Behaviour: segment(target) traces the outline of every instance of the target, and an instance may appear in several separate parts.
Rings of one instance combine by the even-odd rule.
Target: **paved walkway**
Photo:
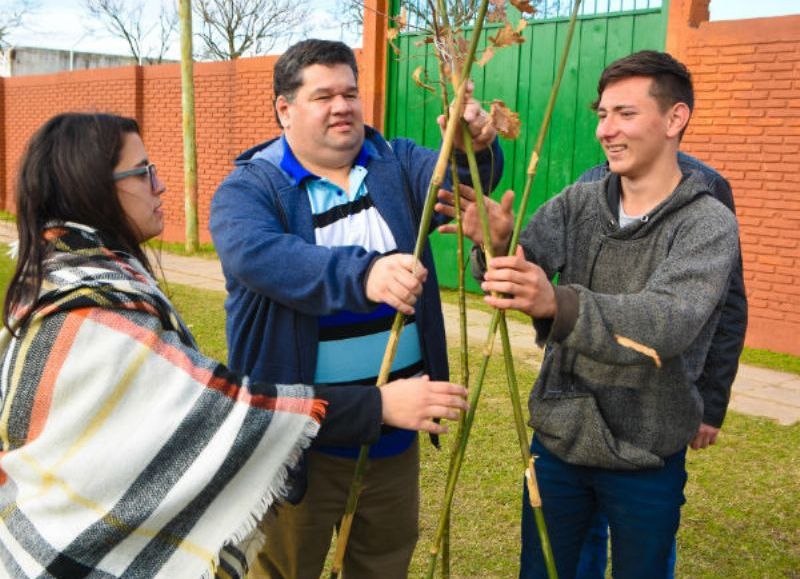
[[[740,413],[771,418],[784,425],[790,425],[800,421],[800,376],[752,366],[741,365],[733,389],[730,408]],[[177,256],[166,252],[161,254],[160,261],[165,276],[169,282],[205,289],[224,291],[224,279],[219,262],[213,259]],[[531,326],[509,319],[508,324],[512,346],[515,352],[525,363],[529,363],[538,368],[541,358],[541,351],[534,345]],[[469,310],[468,336],[471,343],[484,344],[490,315],[478,310]],[[457,345],[458,327],[457,307],[444,303],[444,310],[447,333],[453,346]],[[12,223],[0,222],[0,242],[9,243],[15,239],[15,230]],[[495,346],[496,350],[501,347],[498,337]]]

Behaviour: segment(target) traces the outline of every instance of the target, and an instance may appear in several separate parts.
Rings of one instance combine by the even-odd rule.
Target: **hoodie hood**
[[[605,233],[610,237],[616,239],[637,239],[645,236],[665,218],[700,198],[711,194],[705,179],[697,172],[693,170],[684,174],[680,182],[673,192],[658,205],[646,214],[640,217],[638,221],[620,229],[618,219],[621,190],[621,180],[619,175],[610,173],[603,182],[606,193],[605,199],[598,197]]]

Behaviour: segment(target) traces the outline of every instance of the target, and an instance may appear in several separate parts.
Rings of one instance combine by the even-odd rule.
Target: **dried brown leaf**
[[[420,65],[416,68],[412,74],[412,78],[416,85],[435,94],[436,92],[435,88],[427,84],[422,80],[422,76],[424,73],[424,67]]]
[[[530,0],[509,0],[514,7],[521,12],[532,14],[536,12],[535,8],[531,4]]]
[[[486,65],[494,56],[494,51],[492,46],[488,46],[483,52],[481,58],[477,61],[477,65],[482,67]]]
[[[401,52],[399,48],[395,43],[401,31],[407,27],[407,16],[406,9],[402,8],[399,15],[390,19],[394,26],[387,29],[387,39],[395,55],[399,56]]]
[[[501,137],[511,140],[518,138],[520,133],[521,123],[519,118],[519,114],[508,108],[502,100],[495,100],[491,103],[490,110],[490,121]]]
[[[459,30],[456,30],[446,36],[445,47],[446,54],[443,55],[445,66],[445,75],[452,76],[453,72],[460,74],[463,68],[464,60],[469,50],[469,42],[464,38]]]
[[[490,11],[488,12],[487,19],[488,21],[493,23],[502,22],[507,20],[506,5],[506,0],[489,0],[491,7]]]
[[[396,17],[392,18],[394,24],[397,29],[402,31],[407,27],[408,21],[408,16],[406,8],[402,6],[400,14]]]
[[[519,31],[515,30],[510,23],[506,22],[505,26],[498,31],[497,35],[493,37],[489,37],[490,43],[496,47],[499,48],[525,42]],[[522,24],[522,28],[524,28],[524,20],[521,20]]]
[[[462,60],[469,50],[469,43],[467,39],[462,35],[461,36],[460,31],[455,35],[455,40],[457,52],[461,57]]]

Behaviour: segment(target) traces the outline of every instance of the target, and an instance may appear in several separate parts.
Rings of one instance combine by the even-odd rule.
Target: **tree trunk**
[[[191,0],[180,0],[181,46],[182,109],[183,148],[184,152],[185,228],[185,247],[188,253],[197,251],[199,243],[198,234],[197,193],[197,171],[195,117],[192,43]]]

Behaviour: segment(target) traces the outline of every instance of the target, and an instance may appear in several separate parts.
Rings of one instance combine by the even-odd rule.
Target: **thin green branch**
[[[445,500],[429,562],[427,579],[432,579],[434,575],[439,546],[445,522],[448,518],[456,484],[462,464],[488,363],[493,347],[496,331],[499,323],[504,317],[501,311],[497,309],[492,316],[482,362],[477,381],[470,390],[469,407],[464,420],[464,428],[459,430],[459,442],[448,477]],[[563,53],[545,112],[544,117],[528,168],[526,183],[507,255],[513,255],[518,241],[539,159],[544,140],[547,133],[569,53],[580,4],[580,0],[575,0]],[[533,495],[531,501],[541,542],[549,578],[556,578],[557,574],[543,515],[540,500],[535,504]],[[530,491],[539,499],[532,459],[526,474]],[[491,248],[491,239],[488,228],[488,220],[482,221],[482,228],[486,247]],[[480,211],[486,215],[481,193],[476,190],[476,202]]]
[[[469,387],[469,363],[465,282],[464,239],[461,215],[461,199],[456,196],[454,204],[456,229],[457,249],[456,259],[457,263],[458,304],[459,322],[461,384],[467,388]],[[428,0],[434,15],[434,30],[436,41],[435,46],[440,47],[436,50],[441,88],[442,110],[445,118],[449,120],[449,98],[446,79],[445,56],[440,51],[444,44],[442,29],[449,31],[448,15],[443,0],[438,0],[438,14],[432,0]],[[442,579],[450,579],[450,552],[451,518],[448,513],[444,528],[442,540]],[[460,185],[455,151],[451,151],[450,166],[453,190],[458,192]],[[460,412],[459,417],[459,431],[463,426],[464,412]],[[453,77],[453,86],[458,86],[457,78]],[[451,464],[454,455],[451,450]]]
[[[488,0],[482,0],[475,27],[473,31],[470,45],[461,74],[461,81],[457,88],[453,111],[447,123],[440,152],[430,180],[413,255],[420,261],[428,236],[437,192],[444,180],[447,164],[452,151],[456,130],[459,128],[467,89],[467,82],[480,38],[483,24],[488,5]],[[330,578],[337,579],[341,571],[352,524],[360,493],[363,486],[363,479],[366,469],[368,452],[362,447],[356,466],[345,511],[341,521]],[[386,384],[397,349],[400,334],[404,324],[404,314],[397,312],[392,327],[386,350],[382,362],[377,384],[379,387]]]

